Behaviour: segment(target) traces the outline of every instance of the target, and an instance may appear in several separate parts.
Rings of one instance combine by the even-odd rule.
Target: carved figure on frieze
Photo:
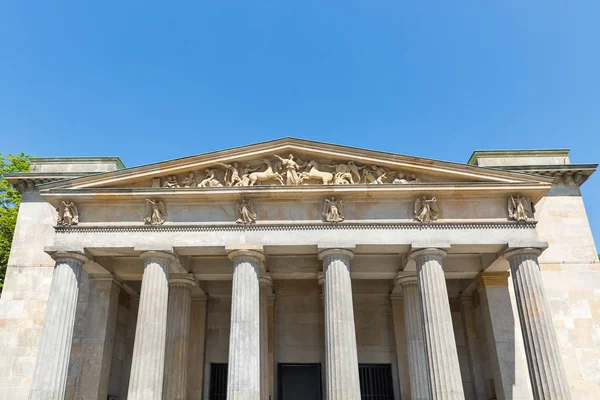
[[[421,180],[414,174],[412,174],[407,176],[403,175],[405,174],[399,173],[393,181],[394,184],[416,184],[421,183]]]
[[[417,184],[421,183],[421,180],[414,174],[412,174],[408,177],[407,182],[410,184]]]
[[[306,179],[313,179],[320,180],[324,184],[331,184],[333,180],[334,176],[332,173],[328,172],[320,171],[317,161],[311,160],[308,164],[307,171],[300,173],[300,179],[302,183]]]
[[[408,184],[408,182],[404,175],[405,174],[399,173],[393,181],[394,184]]]
[[[174,175],[170,175],[172,176],[168,176],[164,182],[163,185],[164,188],[179,188],[180,186],[176,176]]]
[[[273,155],[278,158],[285,172],[286,181],[285,182],[286,185],[298,185],[302,183],[299,173],[300,169],[306,165],[306,163],[299,159],[295,160],[293,154],[289,154],[288,158],[286,160],[278,155]]]
[[[333,181],[334,184],[354,184],[360,182],[360,177],[361,177],[359,168],[355,165],[353,161],[349,161],[345,164],[325,164],[326,166],[335,170]]]
[[[225,186],[237,186],[242,180],[240,173],[239,165],[236,161],[231,164],[217,163],[226,169],[225,178]]]
[[[183,187],[187,188],[195,186],[194,185],[195,176],[194,173],[190,173],[183,179],[182,183]]]
[[[425,196],[422,196],[422,198],[417,198],[414,203],[414,218],[422,223],[427,223],[438,219],[439,211],[437,200],[435,196],[429,199]]]
[[[77,225],[79,222],[79,218],[78,209],[76,205],[71,201],[62,201],[60,205],[58,210],[57,225],[60,226],[64,226],[69,227],[67,226]]]
[[[249,182],[248,186],[253,186],[257,183],[261,184],[260,183],[272,180],[276,180],[279,184],[283,185],[284,183],[282,176],[278,173],[273,170],[273,166],[270,160],[264,158],[263,162],[267,167],[265,171],[259,172],[254,172],[249,174]]]
[[[166,220],[167,215],[166,208],[163,202],[159,200],[146,199],[146,205],[145,212],[144,223],[148,225],[162,225]]]
[[[256,222],[257,216],[252,204],[250,201],[244,199],[240,203],[236,205],[237,211],[237,216],[236,223],[241,224],[246,224],[244,225],[252,224]]]
[[[509,218],[518,222],[525,222],[530,219],[534,217],[535,208],[530,200],[520,195],[511,196],[508,201],[508,208]]]
[[[217,178],[217,170],[213,169],[206,169],[205,172],[205,177],[198,185],[198,187],[222,187],[223,185]]]
[[[324,200],[322,214],[325,222],[338,223],[344,221],[345,216],[344,205],[342,200],[333,197]]]

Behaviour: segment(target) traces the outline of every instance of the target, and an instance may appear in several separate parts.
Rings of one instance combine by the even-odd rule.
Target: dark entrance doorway
[[[361,396],[361,400],[394,400],[391,368],[391,364],[359,364],[359,372]]]
[[[227,386],[228,364],[216,364],[214,363],[210,365],[210,379],[209,400],[226,400],[227,396]]]
[[[279,364],[278,369],[278,378],[279,400],[321,400],[321,377],[320,364]]]

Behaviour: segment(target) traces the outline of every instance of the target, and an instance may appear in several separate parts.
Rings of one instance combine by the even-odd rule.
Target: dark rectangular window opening
[[[391,364],[359,364],[359,373],[361,396],[361,400],[394,400],[393,389],[393,384],[391,368]]]
[[[322,400],[321,375],[321,364],[280,364],[278,366],[278,400]]]
[[[210,368],[210,379],[209,400],[226,400],[227,396],[227,386],[228,364],[219,364],[211,363]]]

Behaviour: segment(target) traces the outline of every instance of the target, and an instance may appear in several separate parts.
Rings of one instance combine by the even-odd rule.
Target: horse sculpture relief
[[[258,172],[254,172],[249,175],[249,186],[253,186],[257,183],[261,183],[275,179],[280,185],[285,185],[282,177],[279,173],[274,171],[271,161],[267,159],[264,159],[263,162],[267,167],[266,171]]]

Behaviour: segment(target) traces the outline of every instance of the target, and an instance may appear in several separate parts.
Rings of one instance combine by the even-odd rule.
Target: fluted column
[[[410,257],[416,261],[420,298],[423,316],[425,344],[431,389],[432,399],[465,399],[463,389],[456,344],[453,327],[445,277],[442,265],[442,260],[446,253],[442,249],[428,248],[411,252]]]
[[[542,276],[538,262],[538,257],[542,251],[534,248],[522,248],[507,251],[504,256],[510,263],[513,282],[529,370],[534,397],[541,400],[554,399],[571,399],[570,390],[562,360],[557,339],[552,320],[551,310],[545,293]]]
[[[416,276],[407,276],[396,280],[402,289],[406,338],[406,343],[408,358],[411,395],[412,400],[420,400],[431,399],[431,393],[425,349],[423,325],[423,317],[419,295],[419,290]]]
[[[269,356],[269,332],[268,315],[269,297],[272,293],[272,282],[271,277],[267,275],[264,275],[259,277],[260,289],[260,297],[259,301],[260,305],[260,371],[261,378],[260,387],[260,400],[269,400],[270,390],[270,379]]]
[[[191,304],[191,289],[196,283],[192,274],[170,278],[169,284],[169,296],[167,318],[167,332],[166,341],[163,398],[171,400],[186,400],[187,396],[188,344]]]
[[[352,251],[341,249],[329,249],[321,252],[318,257],[323,260],[324,278],[325,330],[326,370],[326,391],[328,400],[361,400],[360,391],[357,350],[353,306],[350,270],[350,261],[353,255]]]
[[[128,393],[128,400],[160,400],[162,396],[167,320],[168,298],[169,289],[168,285],[170,265],[174,258],[170,253],[149,251],[141,254],[145,264],[143,273],[133,354]]]
[[[89,260],[79,253],[59,253],[52,256],[56,261],[45,316],[41,339],[29,395],[29,400],[62,400],[65,395],[68,366],[70,355],[76,309],[83,264]]]
[[[261,353],[260,348],[259,268],[259,264],[264,257],[262,253],[252,250],[237,250],[228,254],[233,263],[232,301],[229,352],[227,395],[227,400],[259,400],[261,383],[260,368]]]

